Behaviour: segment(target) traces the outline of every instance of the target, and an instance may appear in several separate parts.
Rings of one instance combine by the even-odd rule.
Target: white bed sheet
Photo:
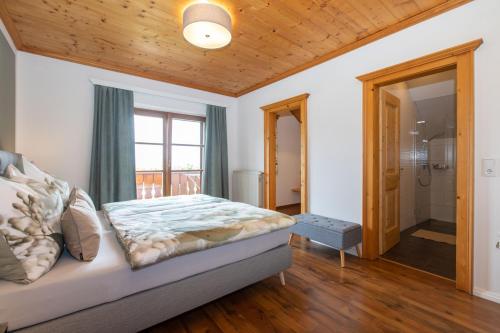
[[[132,294],[166,284],[259,254],[284,244],[288,241],[288,229],[284,229],[256,237],[170,259],[136,271],[132,271],[118,242],[112,229],[103,220],[103,229],[101,243],[98,255],[92,262],[79,262],[65,251],[53,269],[34,283],[22,285],[0,280],[0,323],[7,322],[10,331],[29,326],[97,305],[116,300]]]

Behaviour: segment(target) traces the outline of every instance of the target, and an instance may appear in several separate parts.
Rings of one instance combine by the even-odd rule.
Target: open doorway
[[[446,71],[380,87],[382,162],[381,170],[383,182],[381,196],[385,202],[381,208],[382,218],[380,226],[380,248],[379,253],[383,258],[453,280],[456,279],[456,99],[456,68]]]
[[[301,120],[297,109],[296,111],[284,111],[277,114],[276,143],[276,210],[288,215],[296,215],[301,213],[300,178],[300,124]]]
[[[384,225],[387,244],[382,246],[387,249],[392,242],[397,243],[400,236],[399,229],[400,210],[399,199],[399,147],[395,148],[396,144],[392,143],[383,148],[380,134],[389,130],[382,128],[381,88],[386,86],[452,70],[456,70],[456,187],[455,208],[456,232],[455,281],[457,289],[472,293],[473,261],[474,188],[474,52],[483,42],[479,39],[422,57],[357,77],[363,84],[363,238],[362,257],[370,259],[379,258],[381,242],[380,227]],[[398,133],[395,129],[400,118],[392,116],[387,123],[393,123],[391,135],[394,141],[399,140]],[[391,109],[399,108],[399,100],[388,97],[384,103]],[[392,146],[392,160],[382,161],[388,157],[381,152]],[[384,209],[392,214],[383,213]]]
[[[309,94],[304,94],[261,107],[264,112],[264,174],[265,178],[264,191],[264,202],[265,208],[275,210],[281,206],[281,211],[288,214],[303,213],[307,212],[307,101]],[[295,156],[298,148],[299,156],[288,160],[279,150],[283,148],[294,151]],[[295,177],[298,170],[300,176],[299,180]],[[285,203],[289,200],[297,200],[301,201]],[[298,208],[296,204],[300,204],[300,211]],[[282,142],[278,148],[278,141]],[[286,137],[291,135],[293,139]],[[277,186],[280,186],[279,193]]]

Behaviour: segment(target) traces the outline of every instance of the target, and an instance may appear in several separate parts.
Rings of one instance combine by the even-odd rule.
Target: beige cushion
[[[79,195],[75,195],[71,199],[67,208],[63,215],[61,223],[65,243],[70,254],[78,260],[87,261],[91,261],[97,256],[99,248],[101,233],[99,220],[95,210],[86,200],[81,199]]]
[[[95,206],[92,200],[88,194],[82,189],[75,186],[72,190],[69,198],[70,202],[73,202],[75,199],[75,197],[88,203],[90,207],[94,210],[96,210]]]

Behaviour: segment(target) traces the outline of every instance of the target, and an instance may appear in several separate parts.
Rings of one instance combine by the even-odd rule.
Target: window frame
[[[162,172],[163,176],[163,190],[162,196],[171,196],[171,181],[172,173],[189,172],[200,172],[200,183],[201,185],[204,174],[203,163],[204,165],[203,157],[205,146],[205,131],[206,117],[159,111],[138,108],[134,108],[134,115],[161,118],[163,119],[163,143],[157,143],[139,142],[134,140],[135,144],[163,145],[163,170],[151,170],[151,172]],[[174,144],[172,141],[172,124],[174,119],[186,120],[191,121],[196,121],[201,123],[200,130],[200,144]],[[188,170],[172,170],[172,146],[179,146],[200,147],[200,169]],[[137,175],[138,170],[134,170],[135,174]]]

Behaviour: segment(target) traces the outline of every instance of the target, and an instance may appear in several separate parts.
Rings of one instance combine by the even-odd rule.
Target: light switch
[[[486,177],[496,177],[496,160],[494,159],[483,159],[482,162],[482,175]]]

